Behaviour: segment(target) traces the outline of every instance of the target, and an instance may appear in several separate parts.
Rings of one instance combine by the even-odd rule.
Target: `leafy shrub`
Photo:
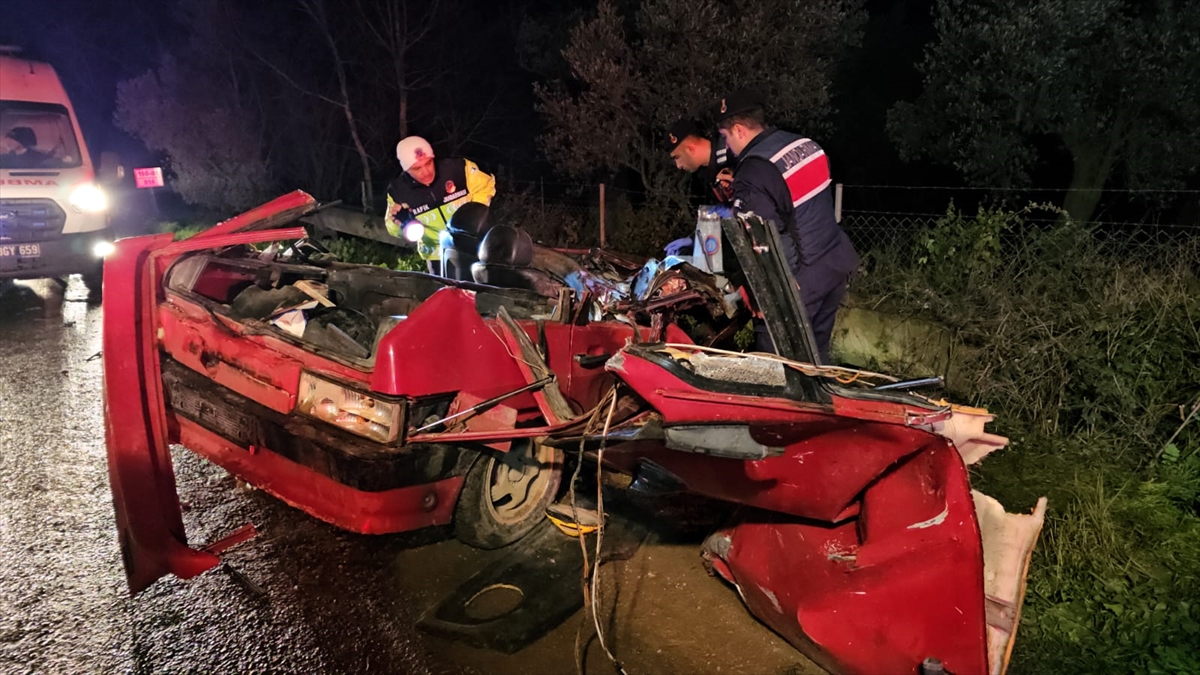
[[[324,242],[325,246],[342,262],[379,266],[395,270],[410,271],[426,271],[426,265],[424,261],[414,249],[404,249],[378,241],[350,236],[334,238]]]
[[[211,223],[203,224],[192,221],[164,221],[157,224],[156,229],[157,233],[173,233],[175,241],[181,241],[197,234],[211,227]]]
[[[1038,225],[1026,217],[1033,207],[1021,210],[982,209],[972,217],[951,208],[906,248],[870,251],[870,272],[854,281],[854,297],[893,312],[935,320],[955,332],[959,379],[953,383],[955,398],[989,407],[997,416],[997,429],[1011,438],[1012,447],[987,459],[974,484],[1015,509],[1027,507],[1040,493],[1049,496],[1051,509],[1031,567],[1027,600],[1012,670],[1018,673],[1197,673],[1200,620],[1200,420],[1188,416],[1200,399],[1200,240],[1164,249],[1147,258],[1104,245],[1090,229],[1060,218],[1053,226]]]
[[[1020,644],[1017,649],[1019,672],[1154,673],[1200,673],[1200,657],[1194,647],[1200,643],[1200,521],[1194,509],[1200,465],[1200,456],[1193,454],[1184,462],[1162,467],[1145,480],[1126,481],[1113,490],[1102,476],[1080,478],[1068,484],[1058,510],[1049,516],[1031,574]]]

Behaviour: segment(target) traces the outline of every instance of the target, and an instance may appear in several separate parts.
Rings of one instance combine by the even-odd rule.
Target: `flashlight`
[[[394,218],[397,222],[401,224],[401,231],[403,238],[410,242],[415,243],[419,242],[423,237],[425,233],[425,227],[421,222],[414,218],[411,211],[407,208],[403,208],[395,213]]]
[[[420,222],[416,220],[410,220],[404,224],[402,231],[404,238],[410,242],[417,243],[423,238],[425,231],[425,226]]]

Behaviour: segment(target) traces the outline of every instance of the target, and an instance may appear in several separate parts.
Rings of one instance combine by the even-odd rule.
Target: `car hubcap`
[[[508,452],[498,457],[489,458],[489,509],[496,520],[504,524],[514,524],[525,520],[539,504],[552,482],[554,455],[554,449],[530,440],[514,447]]]

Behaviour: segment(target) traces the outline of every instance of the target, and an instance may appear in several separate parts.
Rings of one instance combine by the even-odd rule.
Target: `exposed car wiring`
[[[598,595],[599,591],[598,578],[605,517],[602,490],[603,454],[606,444],[606,439],[615,413],[617,398],[617,388],[614,384],[591,411],[580,440],[579,455],[569,488],[569,495],[573,520],[578,523],[579,517],[576,495],[576,486],[581,475],[586,440],[597,430],[601,412],[607,403],[607,411],[602,428],[602,437],[597,456],[597,515],[596,542],[593,556],[589,555],[585,536],[578,536],[583,558],[583,587],[585,598],[585,612],[590,612],[593,625],[602,648],[620,674],[629,675],[606,644],[598,617]],[[581,641],[584,623],[580,623],[575,642],[575,655],[577,674],[584,675],[584,658]]]
[[[603,485],[602,479],[603,469],[603,457],[606,446],[607,437],[615,411],[617,398],[615,385],[610,391],[610,401],[597,454],[597,502],[598,524],[596,535],[595,553],[591,578],[592,589],[590,606],[597,637],[601,646],[618,671],[623,675],[628,675],[624,668],[611,651],[605,641],[598,617],[599,613],[598,607],[600,603],[598,578],[599,574],[601,548],[603,540],[604,528]]]

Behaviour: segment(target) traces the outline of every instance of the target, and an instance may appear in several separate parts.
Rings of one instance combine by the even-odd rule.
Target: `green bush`
[[[426,271],[426,265],[415,249],[404,249],[378,241],[363,238],[346,236],[329,239],[323,243],[338,260],[349,263],[372,265],[403,271]]]
[[[201,223],[194,221],[161,221],[156,226],[157,233],[173,233],[175,241],[180,241],[186,239],[207,229],[212,226],[212,223]]]
[[[951,393],[958,400],[985,406],[997,415],[996,430],[1011,437],[1012,447],[987,459],[973,484],[1015,509],[1027,508],[1038,495],[1048,495],[1052,507],[1029,574],[1029,590],[1012,671],[1020,673],[1198,673],[1200,632],[1200,420],[1189,416],[1200,396],[1200,241],[1163,249],[1153,256],[1135,256],[1102,244],[1090,229],[1061,218],[1048,227],[1029,220],[1033,206],[1016,212],[986,207],[970,217],[951,207],[943,218],[929,224],[908,248],[869,252],[869,273],[858,277],[852,290],[857,299],[896,313],[938,321],[956,333],[958,376]]]
[[[576,204],[547,204],[527,192],[505,192],[493,203],[491,218],[494,223],[522,226],[536,242],[547,246],[567,248],[587,248],[600,246],[599,201],[594,194],[576,196]],[[606,248],[611,251],[639,256],[662,257],[664,247],[674,239],[688,235],[694,230],[694,215],[690,222],[676,211],[664,206],[636,206],[623,194],[613,189],[607,199],[605,219]]]

